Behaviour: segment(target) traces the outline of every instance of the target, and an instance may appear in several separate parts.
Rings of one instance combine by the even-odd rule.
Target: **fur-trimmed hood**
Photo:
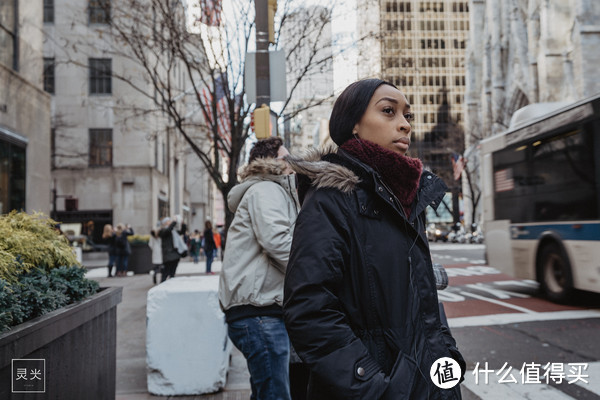
[[[282,162],[273,158],[257,158],[250,163],[242,167],[238,170],[238,174],[242,182],[249,178],[253,176],[262,175],[283,175],[285,172],[285,165],[282,164]]]
[[[297,175],[306,177],[309,181],[311,185],[318,189],[323,188],[333,188],[345,192],[351,192],[361,180],[352,170],[344,166],[324,160],[325,157],[332,154],[337,154],[338,147],[332,144],[322,148],[312,148],[308,150],[300,157],[295,157],[287,156],[286,160]]]
[[[228,196],[228,206],[230,210],[235,213],[244,195],[248,189],[256,183],[262,181],[272,181],[282,186],[291,196],[297,202],[295,177],[286,173],[286,166],[279,160],[271,158],[257,158],[247,165],[243,166],[237,171],[240,178],[240,183],[232,188]]]

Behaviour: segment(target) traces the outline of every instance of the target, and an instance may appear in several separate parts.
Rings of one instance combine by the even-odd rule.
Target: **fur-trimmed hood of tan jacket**
[[[282,305],[283,297],[283,282],[287,266],[295,223],[299,210],[295,176],[286,174],[286,167],[280,160],[259,158],[239,170],[241,183],[235,186],[228,195],[228,207],[235,215],[227,235],[227,243],[219,285],[219,298],[222,309],[227,310],[234,306],[250,305],[258,307],[270,306],[274,304]]]

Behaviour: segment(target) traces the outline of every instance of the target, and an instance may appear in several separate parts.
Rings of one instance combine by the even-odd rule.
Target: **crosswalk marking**
[[[471,326],[482,326],[501,325],[513,323],[518,323],[536,321],[563,320],[591,318],[600,318],[600,311],[596,310],[569,310],[565,311],[546,312],[526,313],[515,313],[505,314],[485,315],[469,317],[448,318],[450,328],[457,328]]]
[[[473,293],[462,291],[460,293],[461,295],[476,298],[476,299],[492,303],[503,306],[504,307],[509,308],[526,313],[534,313],[534,311],[518,306],[505,302],[489,298],[490,297],[481,296]]]

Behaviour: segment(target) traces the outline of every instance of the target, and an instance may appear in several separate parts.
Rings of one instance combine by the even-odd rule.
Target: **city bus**
[[[537,280],[544,295],[552,301],[563,302],[569,300],[575,290],[600,292],[600,94],[575,103],[541,103],[529,105],[515,112],[507,131],[481,141],[483,200],[483,221],[486,238],[486,254],[489,265],[516,278]]]

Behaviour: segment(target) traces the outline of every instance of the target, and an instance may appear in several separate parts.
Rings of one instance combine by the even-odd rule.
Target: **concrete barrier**
[[[193,395],[216,392],[225,386],[232,344],[228,339],[225,317],[220,309],[218,301],[218,275],[213,276],[181,277],[170,279],[150,290],[147,296],[147,335],[146,339],[148,391],[153,394],[165,396],[174,395]]]

